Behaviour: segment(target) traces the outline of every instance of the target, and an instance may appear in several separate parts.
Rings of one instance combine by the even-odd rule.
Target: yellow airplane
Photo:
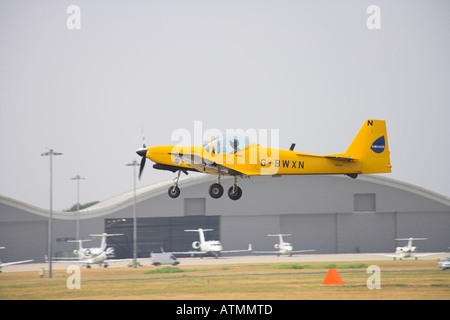
[[[344,153],[325,155],[325,156],[302,153],[294,151],[295,144],[292,144],[289,150],[284,150],[265,147],[255,143],[250,143],[249,138],[235,137],[212,138],[210,142],[202,146],[157,146],[146,148],[145,144],[135,152],[142,157],[139,173],[140,179],[147,158],[154,162],[153,168],[162,170],[166,170],[179,173],[173,184],[169,189],[169,196],[176,199],[180,194],[178,183],[181,172],[194,171],[218,175],[218,182],[210,186],[209,193],[212,198],[220,198],[223,194],[224,190],[220,182],[220,176],[234,176],[234,182],[227,192],[231,200],[239,200],[242,195],[242,190],[237,184],[237,177],[295,175],[313,175],[344,174],[354,179],[360,174],[387,173],[391,172],[390,156],[387,137],[386,125],[384,120],[374,120],[370,119],[365,122],[348,148]]]

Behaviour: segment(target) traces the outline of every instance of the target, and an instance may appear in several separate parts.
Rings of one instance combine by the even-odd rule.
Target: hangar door
[[[148,258],[151,252],[161,252],[162,248],[165,252],[181,252],[194,250],[192,247],[192,242],[199,241],[199,235],[195,232],[185,232],[184,229],[214,229],[213,231],[205,232],[205,240],[220,240],[220,216],[216,216],[192,215],[193,216],[173,217],[137,218],[137,256],[140,258]],[[115,251],[115,258],[121,259],[126,258],[131,258],[133,255],[133,218],[115,218],[111,219],[105,219],[105,232],[109,234],[124,234],[121,236],[108,237],[108,247],[114,247]]]

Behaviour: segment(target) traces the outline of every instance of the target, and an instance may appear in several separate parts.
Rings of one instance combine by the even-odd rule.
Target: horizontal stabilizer
[[[345,157],[334,155],[328,155],[324,157],[331,160],[346,162],[356,161],[354,160],[357,160],[351,157]]]

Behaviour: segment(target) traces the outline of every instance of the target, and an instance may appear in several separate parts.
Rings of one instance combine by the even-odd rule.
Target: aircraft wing
[[[391,254],[375,253],[365,253],[371,255],[383,256],[387,257],[391,257],[396,258],[401,256],[398,254]]]
[[[81,260],[79,260],[79,257],[52,257],[52,262],[55,263],[85,263],[85,261]],[[45,255],[45,262],[47,262],[49,261],[47,255]]]
[[[176,255],[192,255],[201,254],[205,254],[208,252],[204,251],[187,251],[185,252],[166,252],[168,253]]]
[[[53,263],[77,263],[84,264],[88,263],[91,264],[95,264],[98,262],[89,262],[89,259],[84,260],[80,260],[77,258],[75,258],[71,260],[70,258],[65,258],[68,260],[52,260]],[[106,259],[102,262],[101,263],[128,261],[132,261],[134,259],[132,258],[129,258],[125,259]],[[47,263],[47,260],[46,261]]]
[[[65,258],[65,260],[61,259],[53,260],[52,258],[52,263],[87,263],[87,261],[85,260],[80,260],[77,258],[69,259],[71,258]],[[46,261],[47,262],[48,262],[47,258]]]
[[[185,154],[183,155],[179,153],[171,153],[171,155],[180,161],[197,171],[212,174],[216,174],[227,175],[247,175],[245,172],[237,171],[228,167],[225,165],[217,163],[211,160],[197,155],[191,154]]]
[[[379,254],[379,255],[387,257],[398,257],[401,255],[391,254]]]
[[[445,252],[438,252],[434,253],[429,253],[417,254],[413,254],[414,257],[419,257],[428,256],[432,255],[445,254]]]
[[[105,262],[120,262],[129,261],[133,261],[133,258],[129,258],[125,259],[105,259],[104,263]]]
[[[252,251],[252,253],[263,254],[283,254],[279,251]]]
[[[240,249],[242,250],[222,250],[221,253],[235,253],[248,252],[252,252],[252,247],[250,243],[248,249],[244,250]]]
[[[209,252],[203,251],[187,251],[183,252],[165,252],[168,253],[176,255],[193,255],[206,254]],[[248,252],[252,252],[251,245],[250,244],[249,249],[245,250],[221,250],[220,253],[231,253]]]
[[[214,162],[206,159],[200,156],[192,154],[170,153],[171,157],[172,156],[179,161],[183,163],[200,172],[212,173],[211,170],[216,171],[217,171],[217,169],[215,170],[209,167],[214,167]]]
[[[5,263],[1,263],[0,266],[1,267],[12,265],[21,264],[31,262],[35,260],[24,260],[22,261],[11,262]]]
[[[391,254],[373,253],[369,253],[367,254],[374,255],[389,257],[396,258],[400,258],[402,257],[401,254]],[[446,252],[438,252],[436,253],[430,253],[416,254],[412,253],[411,256],[412,257],[421,257],[425,256],[434,255],[444,254]]]
[[[265,254],[280,254],[280,252],[278,251],[252,251],[252,253]]]
[[[283,254],[279,251],[252,251],[252,253],[267,254]],[[291,253],[297,253],[308,252],[312,252],[316,250],[297,250],[295,251],[291,251]]]
[[[315,250],[313,249],[308,249],[310,250],[305,250],[291,251],[291,253],[296,253],[311,252],[315,252]]]

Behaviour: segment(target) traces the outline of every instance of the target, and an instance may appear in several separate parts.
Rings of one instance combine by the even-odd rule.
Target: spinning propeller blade
[[[145,144],[143,144],[143,147],[138,149],[136,152],[138,155],[142,157],[141,164],[140,162],[139,175],[138,174],[139,179],[140,179],[145,166],[146,160],[147,149]]]

